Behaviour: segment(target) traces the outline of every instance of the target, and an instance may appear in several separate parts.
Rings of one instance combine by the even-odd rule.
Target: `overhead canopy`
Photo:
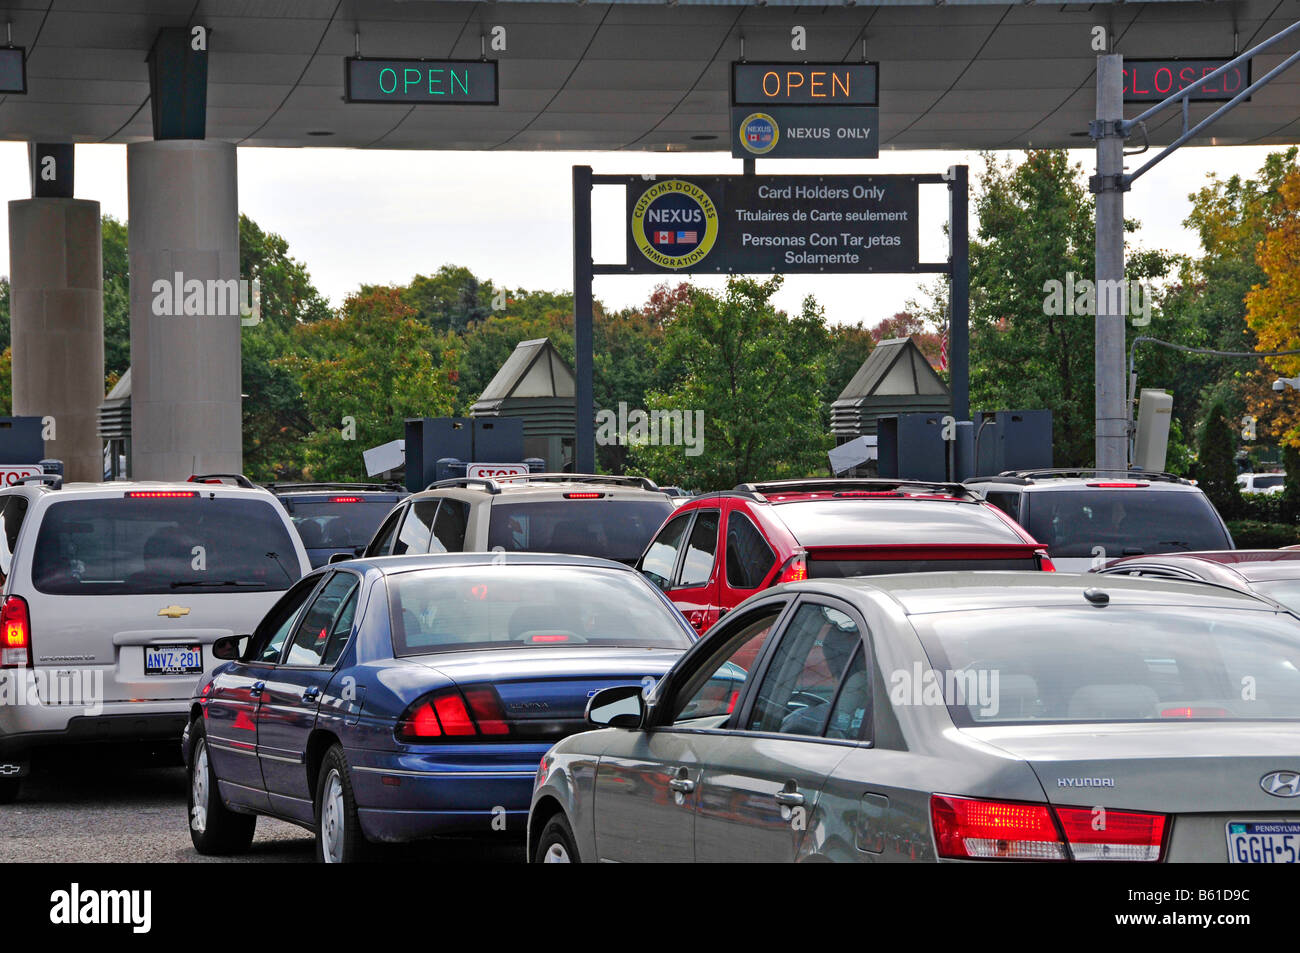
[[[1094,112],[1092,26],[1107,25],[1125,57],[1224,56],[1278,32],[1295,15],[1293,6],[1273,2],[993,3],[976,0],[859,2],[855,5],[800,6],[790,0],[767,0],[761,5],[709,0],[595,3],[474,3],[457,0],[18,0],[6,6],[14,44],[28,47],[28,94],[0,97],[0,139],[128,143],[152,137],[146,55],[160,27],[201,24],[210,28],[207,136],[247,145],[368,147],[413,149],[688,150],[728,149],[729,62],[739,59],[742,36],[746,59],[855,61],[864,55],[881,63],[881,146],[886,149],[1078,146]],[[479,58],[484,34],[504,25],[507,50],[486,52],[501,61],[499,106],[417,106],[343,103],[343,60],[357,48],[371,57]],[[1300,70],[1266,89],[1214,127],[1214,143],[1293,143],[1300,128]],[[1295,49],[1291,45],[1263,56],[1254,66],[1257,78]],[[1152,142],[1169,141],[1179,122],[1172,118],[1150,129]],[[806,51],[791,51],[791,29],[807,28]],[[1192,115],[1202,117],[1213,107],[1199,103]]]

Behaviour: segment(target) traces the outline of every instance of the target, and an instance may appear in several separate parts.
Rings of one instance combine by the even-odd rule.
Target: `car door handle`
[[[321,689],[317,686],[310,686],[305,689],[302,694],[303,701],[314,701],[318,700],[321,694]]]
[[[674,778],[669,781],[668,787],[673,791],[684,794],[691,793],[695,790],[696,782],[686,778]]]
[[[797,806],[801,806],[805,804],[805,798],[803,794],[796,791],[783,790],[775,793],[774,797],[779,805],[792,807]]]
[[[261,695],[265,689],[265,682],[259,681],[250,686],[249,693],[252,696],[257,697]]]

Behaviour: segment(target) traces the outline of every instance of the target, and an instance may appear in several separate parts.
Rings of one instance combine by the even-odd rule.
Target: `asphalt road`
[[[269,818],[260,818],[250,853],[232,858],[201,857],[191,845],[186,824],[187,777],[183,767],[125,766],[114,762],[81,760],[77,764],[39,767],[25,781],[17,802],[0,806],[0,862],[139,862],[162,863],[228,862],[314,862],[314,838],[311,831]],[[521,862],[523,858],[519,840],[445,841],[384,849],[377,860],[428,863]]]

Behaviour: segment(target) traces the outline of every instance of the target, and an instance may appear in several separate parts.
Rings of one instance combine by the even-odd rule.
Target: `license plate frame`
[[[1229,863],[1300,863],[1300,817],[1294,819],[1262,821],[1232,820],[1224,826]],[[1255,860],[1252,856],[1250,838],[1268,838],[1269,854],[1275,854],[1286,858],[1275,860]],[[1245,844],[1245,859],[1240,859],[1236,848],[1239,843]]]
[[[149,677],[184,676],[197,675],[203,673],[203,652],[201,643],[181,643],[155,646],[145,646],[144,651],[144,674]],[[189,655],[197,660],[186,664],[175,664],[169,665],[159,664],[157,654],[172,653],[183,657]]]

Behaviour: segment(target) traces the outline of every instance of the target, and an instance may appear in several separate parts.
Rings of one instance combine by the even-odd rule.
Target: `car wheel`
[[[18,779],[4,779],[0,781],[0,804],[7,804],[12,803],[17,799],[22,782]]]
[[[251,844],[255,833],[257,816],[232,812],[221,800],[202,722],[197,720],[191,729],[194,737],[188,771],[189,786],[188,811],[190,836],[195,849],[202,855],[227,855],[246,851]]]
[[[541,834],[536,852],[533,859],[535,863],[579,863],[580,859],[576,848],[573,834],[570,826],[563,814],[556,814],[545,825]]]
[[[356,804],[351,785],[349,768],[341,746],[332,746],[324,757],[317,783],[316,808],[317,826],[316,849],[317,861],[324,863],[354,863],[366,860],[370,854],[369,845],[361,831]]]

